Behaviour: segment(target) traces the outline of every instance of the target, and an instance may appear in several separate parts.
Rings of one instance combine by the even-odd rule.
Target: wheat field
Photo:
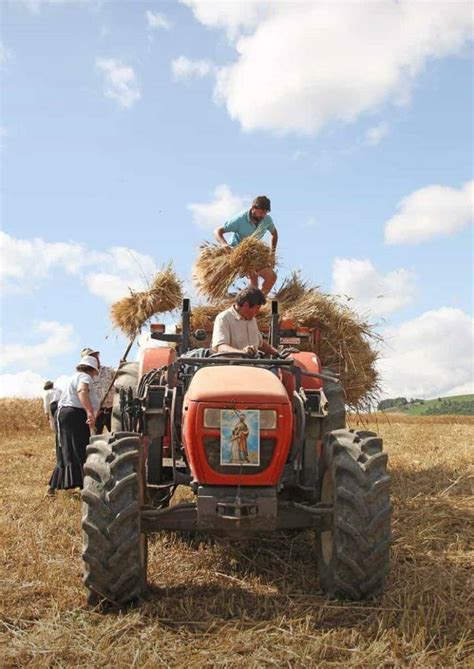
[[[474,438],[474,418],[449,418],[375,417],[363,427],[381,432],[390,461],[394,510],[392,568],[384,597],[355,604],[326,600],[319,590],[311,532],[278,535],[249,542],[218,541],[204,535],[189,536],[172,533],[152,535],[149,546],[150,593],[140,605],[127,610],[103,612],[87,609],[82,585],[80,502],[78,495],[64,490],[51,499],[43,497],[54,462],[54,440],[41,414],[40,402],[0,400],[1,496],[1,667],[361,667],[466,667],[474,665],[474,643],[470,621],[473,611],[473,473],[471,467]]]

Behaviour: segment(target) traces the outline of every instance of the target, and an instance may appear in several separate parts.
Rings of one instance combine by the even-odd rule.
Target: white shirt
[[[43,399],[44,413],[50,415],[50,406],[52,402],[56,402],[61,398],[62,393],[61,389],[57,388],[54,388],[44,391]]]
[[[258,349],[262,342],[262,336],[259,331],[256,319],[247,320],[236,311],[235,306],[232,306],[217,315],[214,323],[212,341],[212,347],[215,351],[222,343],[241,350],[248,346],[253,346]]]
[[[78,395],[78,388],[81,383],[87,384],[89,388],[89,398],[94,412],[97,412],[99,408],[100,402],[93,385],[91,376],[83,372],[76,372],[70,379],[59,401],[58,408],[65,407],[72,407],[84,409]]]

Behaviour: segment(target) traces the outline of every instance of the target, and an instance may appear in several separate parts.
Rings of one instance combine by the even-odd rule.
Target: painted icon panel
[[[250,466],[260,466],[260,442],[259,419],[259,411],[251,409],[242,410],[230,409],[223,409],[221,412],[221,442],[220,446],[221,458],[221,465]]]

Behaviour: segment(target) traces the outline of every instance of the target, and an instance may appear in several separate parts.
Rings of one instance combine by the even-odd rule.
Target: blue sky
[[[2,3],[1,64],[3,85],[1,110],[2,348],[0,394],[34,396],[45,380],[72,372],[82,345],[101,349],[104,364],[116,364],[127,342],[109,324],[108,306],[170,259],[187,283],[198,244],[219,224],[264,192],[272,199],[272,213],[280,235],[281,277],[296,267],[322,289],[351,296],[354,308],[369,315],[387,339],[380,368],[387,393],[425,397],[472,391],[473,325],[472,321],[473,89],[471,4],[462,2],[295,3],[185,1],[7,0]]]

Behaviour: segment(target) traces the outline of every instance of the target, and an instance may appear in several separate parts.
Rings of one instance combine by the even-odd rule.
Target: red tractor
[[[315,352],[297,351],[288,358],[249,358],[241,354],[213,354],[207,349],[190,350],[190,341],[203,341],[209,334],[202,330],[191,333],[189,300],[184,300],[180,334],[169,334],[156,325],[151,337],[162,341],[163,347],[146,349],[140,363],[128,362],[121,365],[116,385],[112,434],[91,437],[84,468],[83,517],[85,584],[90,605],[104,601],[122,605],[141,597],[146,589],[147,559],[147,534],[157,530],[201,531],[240,538],[280,530],[315,530],[317,563],[321,588],[329,597],[360,599],[382,593],[389,566],[391,508],[386,454],[382,453],[382,441],[374,432],[346,430],[344,392],[334,373],[323,368]],[[268,335],[271,345],[315,343],[316,331],[295,328],[279,319],[277,305],[274,301]],[[170,504],[179,485],[189,486],[195,498],[192,502]]]

